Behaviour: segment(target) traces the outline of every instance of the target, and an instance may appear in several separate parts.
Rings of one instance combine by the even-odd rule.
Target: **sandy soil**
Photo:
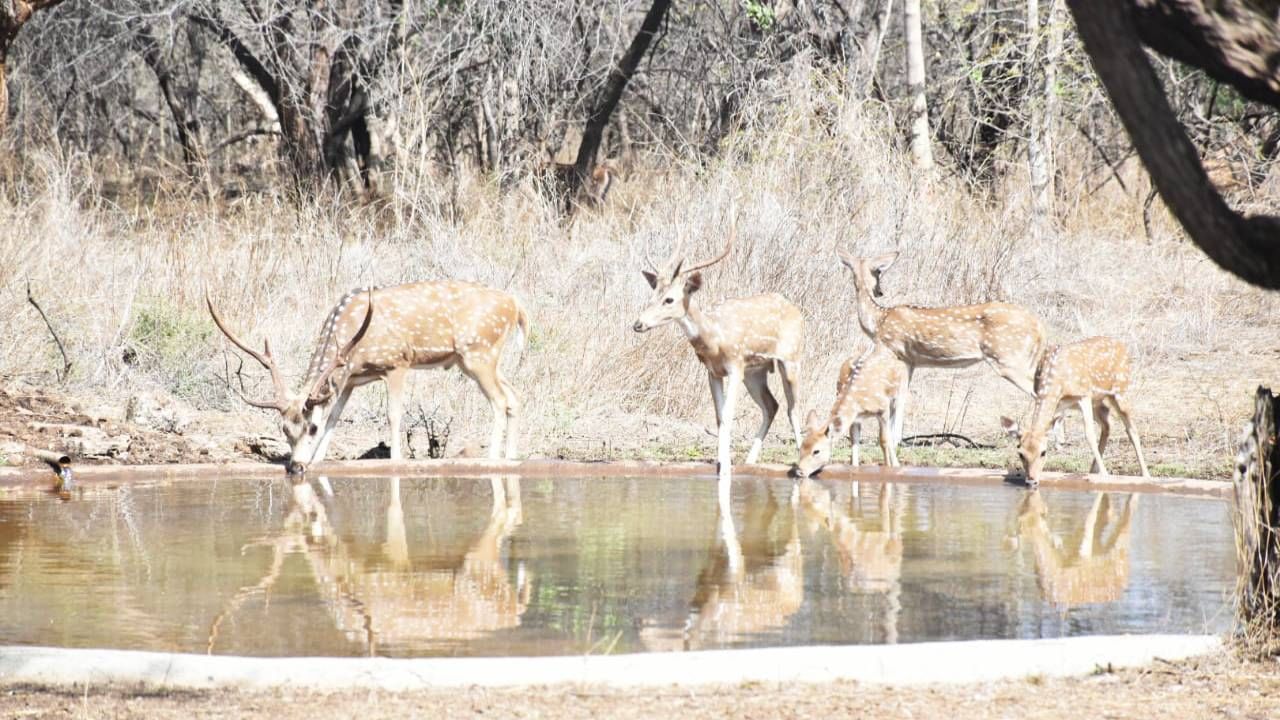
[[[228,717],[312,720],[317,717],[401,718],[405,717],[620,718],[677,717],[692,720],[707,718],[1018,718],[1032,720],[1055,718],[1234,718],[1253,720],[1280,717],[1280,663],[1247,663],[1225,653],[1181,663],[1160,663],[1148,668],[1099,673],[1085,678],[1027,680],[969,685],[898,688],[846,683],[779,686],[768,684],[632,690],[577,686],[556,686],[509,690],[474,689],[462,691],[320,693],[296,691],[249,693],[229,691],[177,692],[100,688],[49,689],[0,686],[0,716],[11,718],[159,718]]]

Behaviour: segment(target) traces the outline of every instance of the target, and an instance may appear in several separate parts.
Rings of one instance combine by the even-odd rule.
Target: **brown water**
[[[251,655],[542,655],[814,644],[909,642],[946,639],[1053,637],[1109,633],[1221,631],[1229,625],[1234,559],[1227,503],[1160,496],[1024,491],[1018,488],[831,482],[737,480],[729,513],[720,513],[714,481],[657,479],[382,479],[334,480],[332,499],[312,485],[284,481],[222,481],[96,491],[66,503],[52,497],[0,499],[0,643],[166,650]]]

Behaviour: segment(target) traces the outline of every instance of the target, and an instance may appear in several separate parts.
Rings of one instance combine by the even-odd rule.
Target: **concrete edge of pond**
[[[185,689],[233,688],[240,689],[301,688],[316,690],[373,689],[400,691],[428,688],[481,686],[504,687],[582,683],[628,686],[731,684],[746,682],[807,682],[850,681],[896,685],[984,682],[1039,677],[1085,675],[1106,669],[1141,666],[1160,660],[1173,661],[1213,652],[1222,647],[1220,637],[1188,635],[1131,635],[1032,640],[993,640],[857,646],[821,646],[593,656],[399,659],[381,658],[263,658],[113,650],[67,649],[13,646],[0,648],[0,685],[105,685]]]
[[[573,461],[538,458],[516,461],[453,458],[434,460],[348,460],[319,463],[312,471],[312,475],[335,477],[385,476],[426,477],[440,476],[457,477],[508,474],[530,477],[581,476],[715,477],[714,464],[708,462],[614,461]],[[84,485],[113,485],[222,478],[267,479],[283,476],[283,467],[274,464],[245,462],[220,464],[126,465],[73,465],[74,477]],[[1044,473],[1040,486],[1055,489],[1157,492],[1225,498],[1233,497],[1233,487],[1228,481],[1179,478],[1092,475],[1079,473]],[[1022,485],[1022,481],[1006,471],[968,468],[852,466],[830,465],[817,477],[822,480],[986,485],[1001,484]],[[38,467],[0,468],[0,488],[51,488],[56,478],[51,471]],[[747,477],[787,477],[792,466],[783,464],[735,465],[735,474]]]

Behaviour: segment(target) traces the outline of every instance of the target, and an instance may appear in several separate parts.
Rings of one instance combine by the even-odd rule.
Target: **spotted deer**
[[[1092,337],[1078,342],[1056,346],[1047,352],[1035,376],[1036,402],[1029,428],[1024,433],[1011,418],[1001,417],[1002,427],[1019,442],[1019,455],[1029,485],[1037,484],[1047,453],[1045,434],[1064,408],[1073,404],[1079,407],[1083,417],[1087,443],[1093,456],[1090,472],[1107,474],[1102,455],[1110,434],[1110,413],[1113,409],[1121,420],[1137,455],[1142,476],[1149,476],[1138,435],[1132,423],[1126,398],[1131,372],[1128,351],[1123,343],[1108,337]],[[1095,418],[1101,432],[1095,433]]]
[[[517,300],[506,293],[474,283],[455,281],[432,281],[358,290],[347,293],[326,318],[299,393],[289,392],[267,342],[259,353],[240,340],[227,326],[211,300],[206,298],[212,319],[227,339],[270,371],[275,397],[261,402],[240,395],[251,406],[278,411],[283,416],[282,427],[291,451],[290,472],[302,473],[308,464],[323,461],[334,429],[354,388],[379,380],[387,384],[391,458],[401,459],[405,380],[410,369],[457,367],[477,384],[491,404],[495,418],[489,448],[489,458],[500,458],[505,437],[505,456],[509,459],[516,455],[515,422],[519,407],[515,392],[499,370],[499,360],[509,334],[516,329],[519,345],[527,331],[527,315]]]
[[[615,179],[615,171],[610,163],[602,162],[595,164],[590,173],[578,180],[576,165],[572,163],[561,163],[553,160],[542,166],[545,180],[553,195],[567,212],[577,203],[589,206],[602,206]]]
[[[831,460],[833,441],[848,431],[852,444],[851,465],[859,465],[859,447],[862,418],[876,417],[879,422],[879,441],[885,464],[892,467],[899,466],[896,450],[896,439],[892,434],[893,420],[908,367],[887,347],[876,345],[860,357],[847,359],[841,369],[835,402],[825,420],[812,410],[806,419],[805,436],[800,446],[796,473],[804,479],[817,472]]]
[[[908,384],[915,369],[921,367],[959,368],[985,361],[1001,376],[1029,395],[1035,395],[1034,384],[1035,372],[1046,345],[1046,332],[1040,320],[1030,312],[1014,304],[994,302],[963,306],[925,307],[906,305],[884,307],[875,298],[881,297],[880,278],[899,256],[895,252],[868,258],[855,257],[843,250],[838,250],[841,262],[853,272],[857,297],[857,315],[862,331],[876,344],[888,347],[908,366],[899,395],[894,431],[895,442],[901,442]]]
[[[639,334],[673,321],[682,328],[700,362],[706,367],[715,408],[717,426],[719,475],[725,492],[731,473],[730,447],[738,384],[742,382],[764,416],[745,460],[749,464],[756,462],[779,405],[767,386],[768,374],[778,371],[787,404],[787,415],[798,447],[801,439],[796,407],[796,388],[805,321],[799,309],[778,293],[729,299],[703,313],[691,300],[704,283],[701,271],[727,258],[736,238],[736,218],[732,219],[725,249],[713,259],[685,268],[681,248],[677,248],[662,269],[641,271],[654,292],[651,303],[641,311],[632,328]]]

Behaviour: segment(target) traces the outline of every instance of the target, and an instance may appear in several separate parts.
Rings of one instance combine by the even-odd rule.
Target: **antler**
[[[369,298],[366,314],[359,329],[337,353],[332,364],[319,376],[309,389],[308,398],[309,402],[313,404],[327,401],[334,393],[335,389],[330,385],[329,380],[333,373],[346,366],[350,353],[364,336],[371,322],[373,311],[373,291],[371,287],[368,291]]]
[[[711,266],[723,260],[729,253],[736,239],[736,201],[731,201],[729,210],[731,221],[728,240],[722,252],[712,260],[696,265],[688,269],[683,271],[683,274],[691,274],[695,272]]]
[[[264,339],[264,351],[260,353],[252,349],[229,330],[208,295],[206,293],[206,302],[214,323],[233,345],[252,357],[270,371],[276,400],[267,402],[251,400],[240,393],[236,391],[246,403],[258,408],[283,410],[287,405],[287,387],[270,351],[269,341]]]

